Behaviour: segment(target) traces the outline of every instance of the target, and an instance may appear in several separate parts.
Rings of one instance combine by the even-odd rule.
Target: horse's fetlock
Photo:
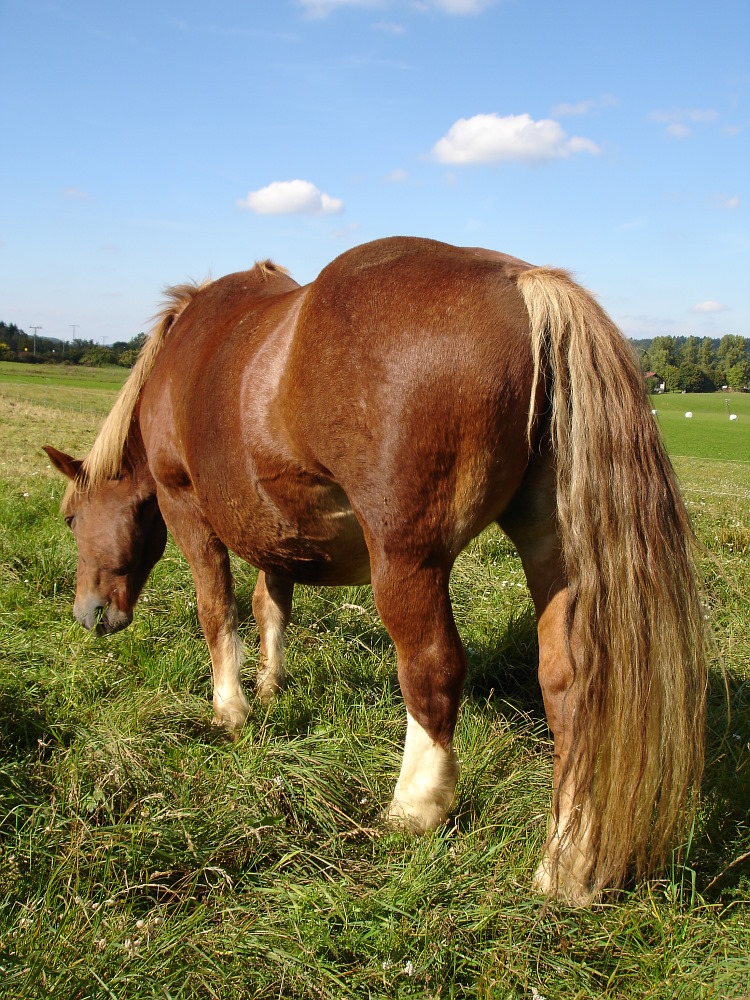
[[[249,713],[249,703],[241,689],[239,693],[230,698],[221,698],[214,694],[214,716],[213,720],[214,724],[219,725],[232,733],[239,732],[243,728]]]

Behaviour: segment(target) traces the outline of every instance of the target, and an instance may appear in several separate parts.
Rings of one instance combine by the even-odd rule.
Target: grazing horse
[[[84,627],[107,633],[123,628],[170,531],[193,571],[200,623],[212,657],[214,719],[232,730],[242,726],[249,709],[240,678],[242,655],[228,550],[260,569],[252,604],[261,639],[256,693],[266,702],[284,686],[283,645],[295,583],[372,585],[376,607],[395,645],[407,724],[403,762],[387,816],[418,832],[446,821],[459,772],[451,744],[467,665],[449,600],[449,577],[457,554],[486,526],[496,521],[518,548],[538,619],[539,679],[554,744],[553,797],[545,852],[535,877],[536,888],[578,902],[621,880],[631,862],[641,871],[662,860],[683,827],[702,770],[706,669],[704,621],[696,580],[690,524],[648,403],[639,367],[625,339],[591,296],[562,271],[534,266],[497,252],[394,237],[366,244],[342,254],[304,288],[271,261],[206,284],[175,287],[89,455],[81,461],[47,447],[53,464],[70,478],[62,510],[77,539],[79,557],[74,615]]]

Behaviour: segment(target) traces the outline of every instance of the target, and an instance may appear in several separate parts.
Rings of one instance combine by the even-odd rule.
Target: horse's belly
[[[264,515],[244,519],[229,534],[221,532],[227,546],[248,562],[269,573],[283,576],[296,582],[331,585],[351,585],[368,583],[370,579],[369,554],[362,529],[351,508],[326,509],[314,504],[301,505],[292,513],[275,508],[264,511]]]

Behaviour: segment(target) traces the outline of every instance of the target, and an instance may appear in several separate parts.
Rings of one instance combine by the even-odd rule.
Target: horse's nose
[[[94,630],[98,626],[104,607],[102,604],[98,603],[96,598],[90,598],[87,600],[76,601],[73,608],[73,614],[77,621],[88,631]]]

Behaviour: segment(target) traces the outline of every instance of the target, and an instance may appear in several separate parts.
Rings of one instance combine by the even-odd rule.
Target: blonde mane
[[[201,283],[189,282],[165,289],[162,307],[155,317],[151,332],[101,429],[88,455],[84,460],[81,471],[75,482],[69,485],[74,489],[92,489],[108,479],[116,477],[122,470],[124,452],[138,398],[170,329],[198,293],[209,284],[210,279]]]

